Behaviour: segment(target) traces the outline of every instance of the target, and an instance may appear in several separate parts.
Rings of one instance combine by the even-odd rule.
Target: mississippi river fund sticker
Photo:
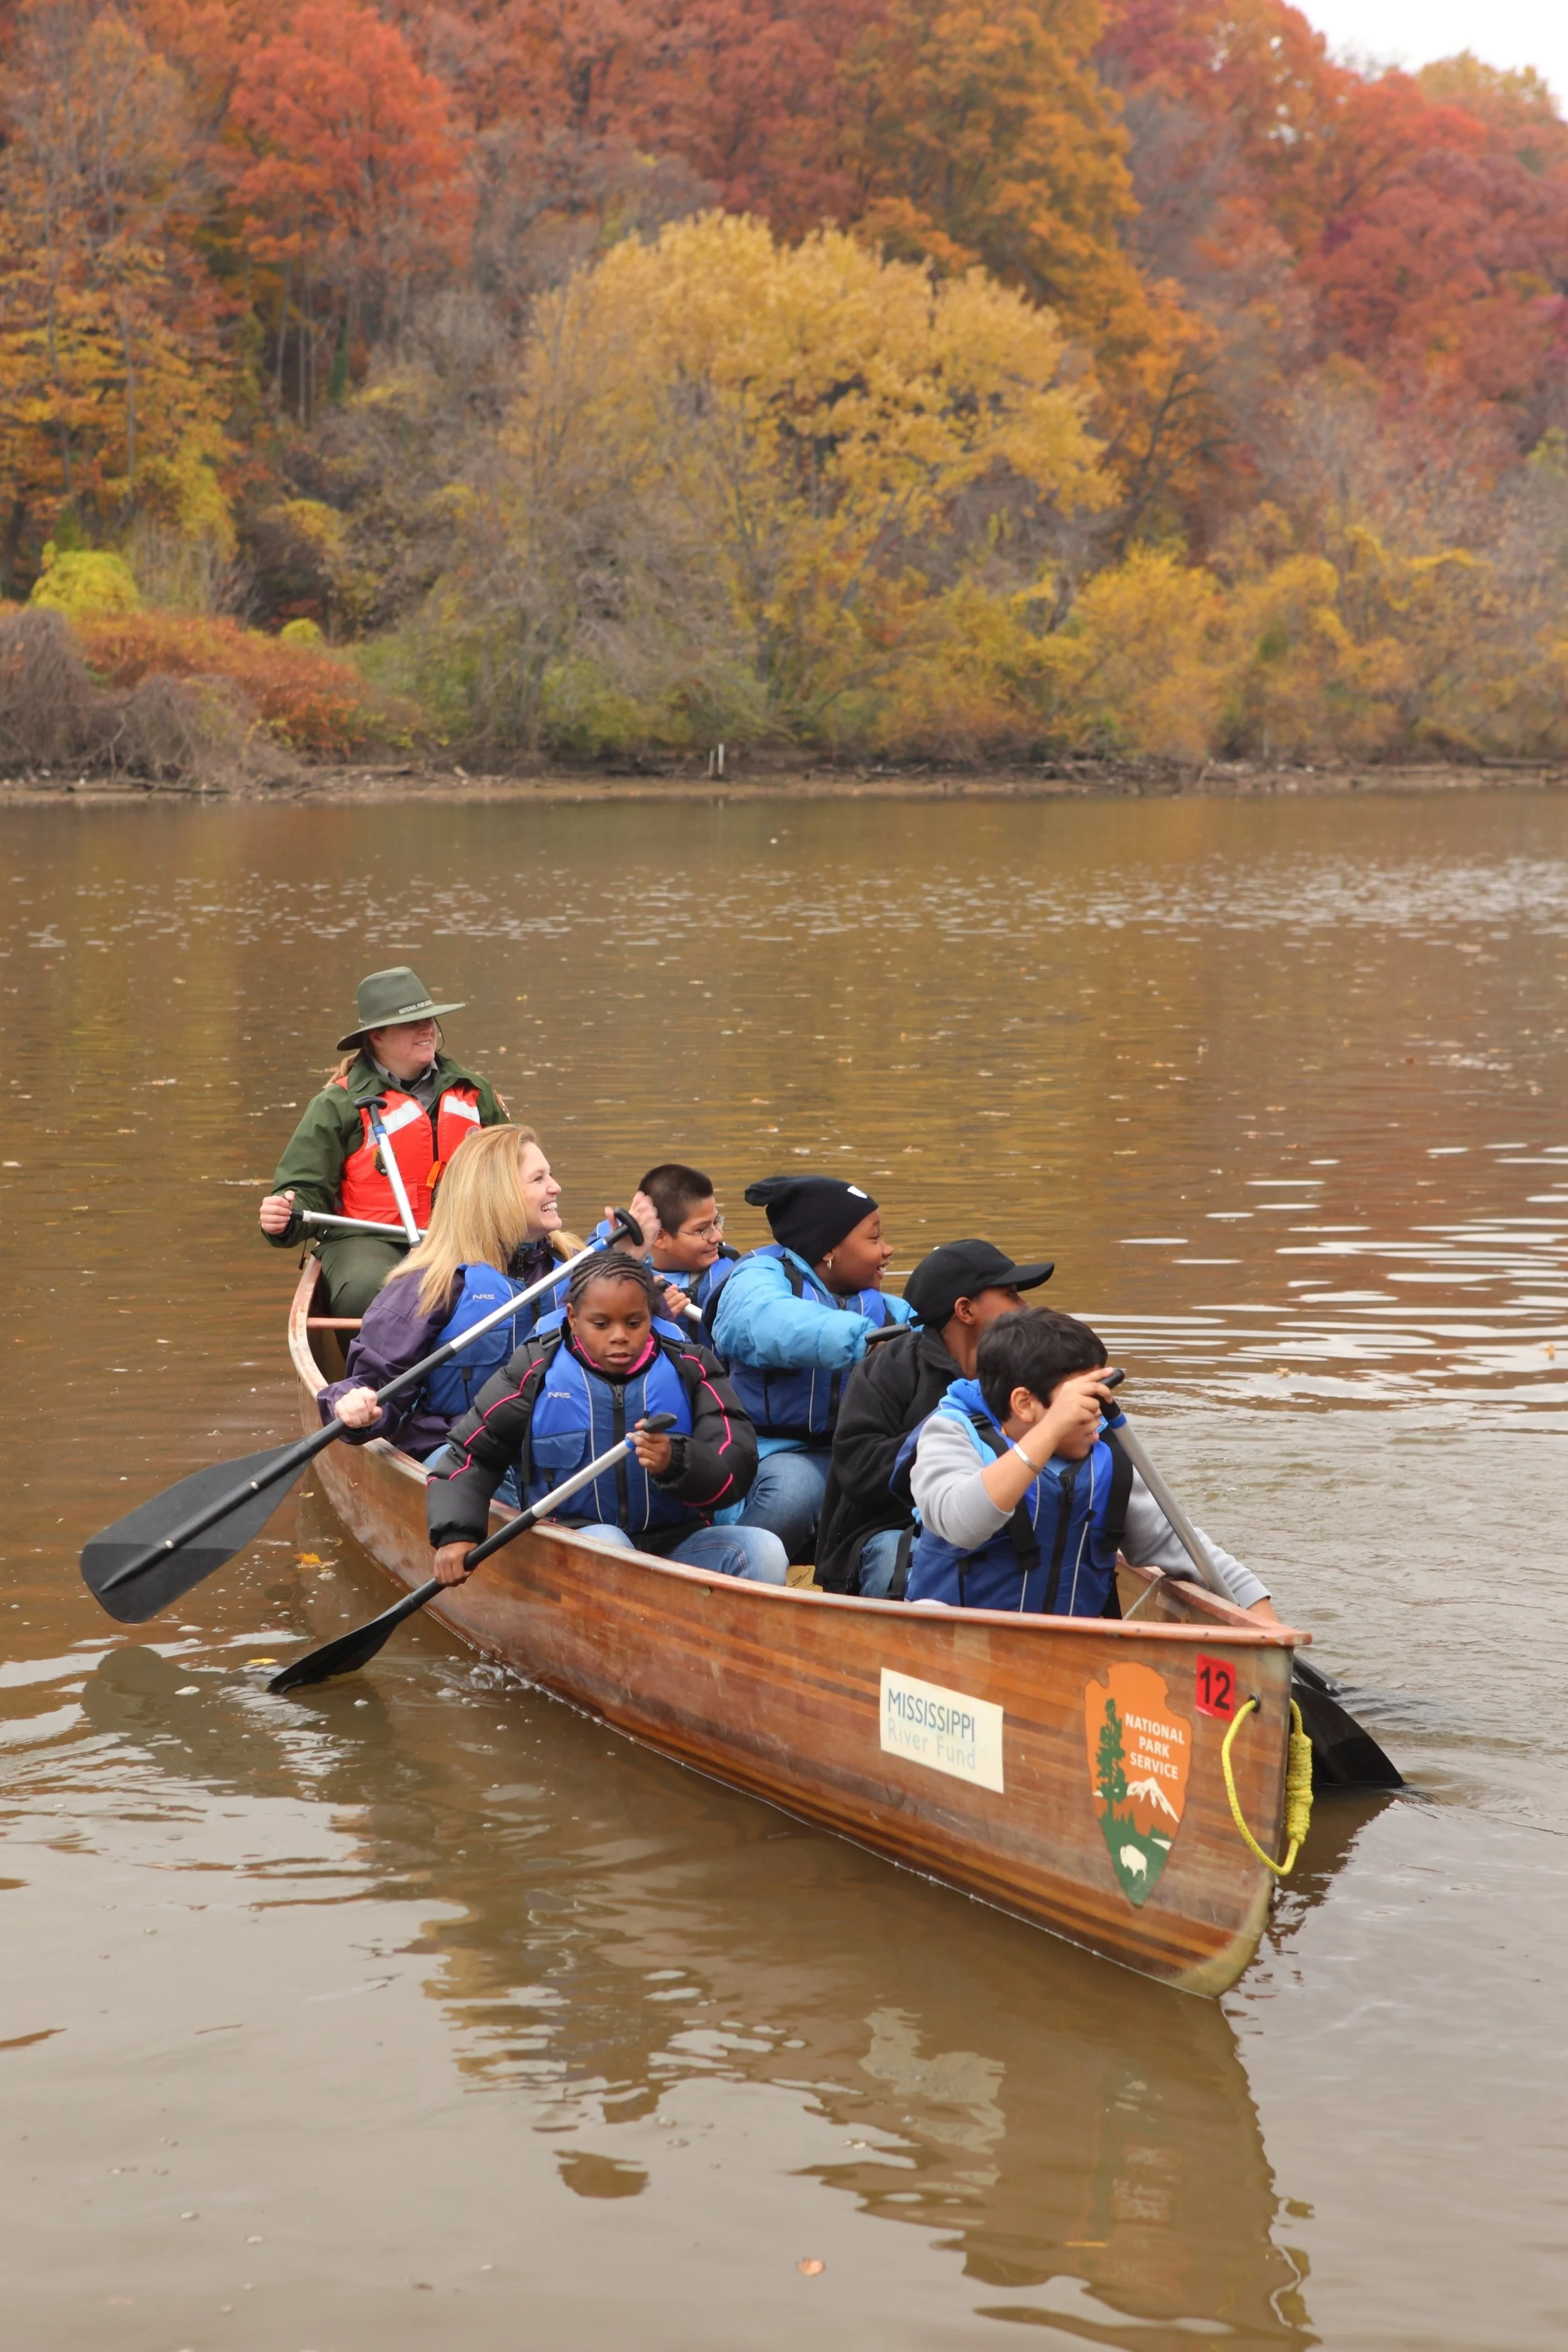
[[[999,1706],[883,1668],[880,1676],[881,1701],[880,1744],[882,1750],[1000,1792],[1004,1790],[1003,1753],[1004,1709]]]

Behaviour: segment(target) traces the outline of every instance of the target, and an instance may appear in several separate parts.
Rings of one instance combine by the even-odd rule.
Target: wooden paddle
[[[335,1415],[318,1431],[290,1444],[196,1471],[94,1536],[80,1555],[81,1576],[102,1606],[121,1622],[144,1622],[205,1578],[257,1536],[300,1471],[326,1446],[352,1433]],[[617,1210],[609,1234],[554,1267],[547,1276],[510,1298],[375,1391],[380,1404],[418,1385],[436,1369],[542,1293],[554,1287],[589,1257],[624,1237],[641,1246],[642,1229],[626,1210]]]
[[[1292,1664],[1292,1691],[1312,1745],[1314,1788],[1329,1786],[1394,1789],[1405,1786],[1403,1777],[1378,1744],[1339,1702],[1336,1685],[1319,1669],[1297,1653]],[[1223,1601],[1232,1599],[1203,1541],[1119,1407],[1107,1422],[1180,1540],[1203,1582]],[[1121,1369],[1106,1374],[1106,1386],[1117,1387],[1126,1376]]]
[[[359,1670],[379,1652],[395,1630],[447,1587],[433,1578],[409,1592],[379,1616],[298,1660],[269,1679],[267,1690],[279,1696]],[[465,1577],[525,1530],[547,1517],[556,1507],[618,1463],[634,1449],[630,1434],[467,1552],[463,1564]],[[655,1433],[674,1425],[675,1415],[666,1412],[647,1416],[637,1427]]]

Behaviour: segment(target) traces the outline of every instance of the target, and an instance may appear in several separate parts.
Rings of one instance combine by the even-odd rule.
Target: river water
[[[1558,2347],[1568,2326],[1561,1958],[1568,1919],[1568,799],[1508,794],[1360,802],[343,810],[166,806],[11,811],[3,845],[9,1508],[2,1527],[0,2035],[7,2339],[36,2352],[766,2351],[983,2346],[1009,2323],[1048,2343],[1122,2347]],[[488,1674],[435,1626],[404,1634],[361,1680],[279,1704],[252,1664],[374,1612],[386,1588],[309,1489],[171,1619],[128,1633],[97,1612],[73,1564],[87,1533],[185,1470],[296,1430],[282,1329],[294,1262],[257,1240],[253,1206],[369,968],[403,960],[467,1006],[448,1034],[543,1134],[579,1226],[672,1151],[715,1171],[738,1243],[763,1237],[742,1188],[776,1168],[832,1168],[876,1191],[904,1269],[940,1237],[975,1232],[1058,1263],[1049,1297],[1105,1330],[1161,1465],[1215,1535],[1261,1570],[1411,1780],[1405,1800],[1324,1801],[1255,1965],[1222,2004],[1173,1995],[704,1782]]]

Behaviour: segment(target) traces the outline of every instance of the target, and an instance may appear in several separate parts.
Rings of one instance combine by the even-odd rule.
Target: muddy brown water
[[[394,811],[198,807],[12,812],[3,839],[7,1482],[0,1609],[4,1829],[0,2017],[6,2338],[31,2352],[344,2352],[970,2347],[1019,2326],[1061,2345],[1554,2347],[1566,2329],[1562,1957],[1568,1870],[1568,802],[1506,794],[1417,802]],[[253,1664],[371,1613],[386,1589],[310,1489],[173,1618],[129,1633],[96,1612],[73,1564],[87,1532],[187,1468],[294,1431],[282,1327],[294,1263],[254,1237],[254,1202],[367,967],[403,959],[468,1005],[449,1034],[545,1135],[578,1224],[671,1150],[716,1171],[738,1242],[762,1237],[742,1187],[775,1167],[832,1167],[875,1189],[904,1268],[939,1237],[976,1231],[1059,1265],[1050,1297],[1104,1328],[1163,1466],[1208,1528],[1265,1572],[1411,1780],[1406,1801],[1324,1802],[1254,1966],[1223,2004],[1163,1991],[657,1759],[481,1666],[434,1627],[406,1633],[363,1679],[279,1705]]]

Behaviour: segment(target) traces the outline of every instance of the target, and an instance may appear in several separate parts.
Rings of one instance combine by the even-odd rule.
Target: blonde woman
[[[455,1152],[435,1197],[427,1236],[391,1274],[367,1308],[348,1355],[346,1378],[323,1389],[318,1402],[323,1423],[335,1413],[358,1441],[384,1436],[421,1460],[437,1451],[484,1382],[531,1333],[540,1317],[561,1303],[553,1289],[495,1326],[418,1386],[379,1410],[374,1391],[441,1345],[458,1336],[496,1306],[546,1276],[554,1262],[576,1254],[584,1244],[562,1230],[558,1185],[534,1131],[509,1125],[475,1132]]]

